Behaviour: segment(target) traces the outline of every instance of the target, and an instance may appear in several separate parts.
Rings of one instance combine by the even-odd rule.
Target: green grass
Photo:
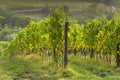
[[[95,62],[83,59],[79,56],[69,56],[69,63],[67,68],[65,69],[56,67],[54,62],[52,60],[46,61],[41,61],[41,59],[39,58],[16,58],[18,57],[8,58],[6,57],[0,58],[0,80],[120,80],[120,69],[113,66],[107,66],[109,65],[95,63]]]
[[[6,49],[9,42],[5,41],[0,41],[0,56],[2,56],[2,52],[3,54],[5,47]]]
[[[113,67],[108,65],[96,63],[93,61],[81,59],[78,59],[81,57],[78,56],[74,57],[73,57],[71,62],[69,63],[73,64],[70,66],[75,69],[77,71],[78,71],[79,74],[80,72],[82,77],[78,77],[84,80],[119,80],[120,79],[119,75],[120,77],[120,74],[118,73],[116,73],[116,69]],[[78,67],[79,65],[79,69]]]

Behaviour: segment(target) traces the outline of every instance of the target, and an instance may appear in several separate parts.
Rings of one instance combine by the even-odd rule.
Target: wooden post
[[[118,43],[116,49],[117,47],[116,59],[116,61],[117,67],[120,67],[120,48],[119,47],[120,43]]]
[[[65,69],[68,63],[68,22],[65,22],[65,28],[64,32],[65,38],[64,47],[65,45],[64,52],[64,67]]]
[[[118,42],[118,44],[116,46],[117,50],[116,57],[116,61],[117,67],[120,67],[120,49],[119,45],[120,47],[120,42]],[[117,31],[117,40],[118,38],[119,40],[118,35],[120,28],[118,28]]]

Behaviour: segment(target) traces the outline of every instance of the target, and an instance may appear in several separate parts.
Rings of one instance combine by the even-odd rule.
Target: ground
[[[20,58],[16,57],[9,58],[5,57],[0,58],[0,80],[120,80],[120,68],[116,68],[113,66],[102,64],[97,63],[93,61],[82,59],[82,57],[80,56],[69,56],[69,63],[66,69],[61,68],[51,60],[45,61],[43,61],[37,57],[36,59],[36,57],[32,55],[32,57],[29,56],[29,57]]]

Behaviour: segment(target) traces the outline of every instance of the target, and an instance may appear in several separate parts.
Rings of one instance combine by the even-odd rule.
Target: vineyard
[[[2,54],[1,52],[2,56],[7,56],[12,59],[9,59],[15,63],[19,63],[27,67],[26,65],[27,63],[34,64],[35,66],[35,62],[27,62],[23,60],[24,63],[19,62],[19,60],[14,62],[14,57],[19,57],[22,62],[21,57],[26,59],[26,56],[33,55],[37,55],[37,59],[44,63],[48,63],[50,64],[45,66],[48,66],[53,65],[55,69],[59,69],[55,76],[61,78],[60,74],[58,74],[59,70],[64,68],[68,70],[63,71],[61,75],[65,77],[67,77],[62,74],[67,74],[68,79],[65,79],[66,80],[73,80],[72,77],[69,79],[69,75],[70,76],[74,75],[74,79],[76,75],[77,76],[76,80],[80,79],[85,80],[91,80],[90,78],[96,79],[95,78],[95,76],[86,77],[80,76],[84,78],[77,77],[81,75],[77,73],[81,71],[75,67],[73,67],[73,65],[79,67],[79,65],[83,67],[80,67],[89,71],[93,69],[93,65],[92,68],[86,69],[88,65],[81,65],[84,63],[88,61],[88,63],[87,64],[94,65],[97,67],[96,63],[100,65],[105,65],[109,66],[109,67],[108,71],[112,69],[113,69],[113,67],[119,68],[120,66],[120,19],[119,17],[115,17],[109,20],[105,18],[103,19],[99,19],[85,20],[83,24],[79,24],[77,20],[74,20],[70,18],[67,14],[67,12],[60,8],[61,9],[57,9],[50,15],[49,15],[38,22],[34,21],[31,21],[29,25],[28,25],[16,34],[12,41],[10,41],[7,47],[8,48],[5,48],[3,53]],[[117,70],[115,76],[117,74],[118,78],[105,78],[104,80],[118,80],[120,79],[120,77],[118,76],[119,72],[119,69],[117,73]],[[99,74],[100,71],[99,70],[98,68],[94,68],[99,71],[98,73],[96,73],[92,72],[93,74],[97,74],[99,77],[97,76],[98,80],[103,80],[102,78],[98,78],[104,76],[104,74],[103,75]],[[106,69],[106,74],[112,75],[112,72],[107,72],[107,70]],[[38,74],[33,72],[28,75],[33,74],[36,76],[40,74]],[[38,69],[38,66],[38,65],[43,64],[38,62],[36,64]],[[58,79],[56,79],[52,78],[50,80],[60,80]],[[10,62],[6,61],[3,63],[10,64],[8,63]],[[88,75],[87,76],[90,74],[86,72],[82,72]],[[23,80],[20,78],[18,79],[13,79],[16,80]],[[79,63],[79,59],[80,60],[84,61]],[[71,68],[72,68],[78,72],[73,71]],[[26,73],[22,73],[24,74],[27,75],[27,71]],[[40,67],[39,69],[41,69],[44,67]],[[33,79],[28,79],[30,80],[34,80],[35,78]],[[36,80],[39,80],[39,78],[36,78]],[[34,66],[31,65],[32,69]],[[40,80],[46,80],[47,79],[42,79]],[[21,65],[17,64],[15,64],[19,66]],[[24,76],[25,75],[19,74],[20,75]],[[103,69],[105,70],[105,68],[101,68]],[[101,73],[105,73],[103,72],[105,71],[101,72]],[[59,79],[61,80],[65,80],[63,79]],[[65,24],[68,23],[68,25]],[[68,29],[65,28],[68,27]],[[53,74],[55,74],[54,71]],[[4,57],[3,60],[5,59]],[[52,63],[50,62],[53,61]]]
[[[10,43],[6,51],[10,52],[8,54],[8,55],[13,56],[19,54],[23,55],[36,54],[42,55],[44,59],[48,58],[53,55],[53,59],[57,62],[62,62],[64,51],[64,27],[66,20],[69,22],[68,41],[68,54],[74,53],[74,55],[81,54],[85,56],[87,58],[93,59],[96,61],[103,63],[116,64],[119,68],[120,64],[120,31],[119,33],[120,27],[120,19],[118,18],[114,18],[110,20],[105,19],[101,20],[96,19],[85,21],[84,24],[79,24],[77,21],[73,20],[69,19],[71,18],[66,17],[66,13],[62,10],[56,10],[51,17],[50,15],[39,22],[30,21],[32,22],[25,28],[18,33]]]

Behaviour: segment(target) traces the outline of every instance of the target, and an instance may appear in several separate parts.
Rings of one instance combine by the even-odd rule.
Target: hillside
[[[64,5],[66,5],[70,8],[83,8],[88,6],[92,3],[100,3],[105,4],[101,2],[106,2],[105,5],[111,1],[110,5],[107,6],[111,6],[118,7],[120,8],[120,4],[119,6],[120,1],[118,0],[112,0],[114,1],[110,0],[106,1],[108,0],[73,0],[75,1],[71,0],[11,0],[13,1],[9,0],[1,0],[0,3],[0,8],[8,9],[15,10],[21,9],[19,10],[23,9],[27,9],[36,8],[46,7],[46,3],[49,7],[60,7]],[[26,3],[28,4],[25,4]]]

